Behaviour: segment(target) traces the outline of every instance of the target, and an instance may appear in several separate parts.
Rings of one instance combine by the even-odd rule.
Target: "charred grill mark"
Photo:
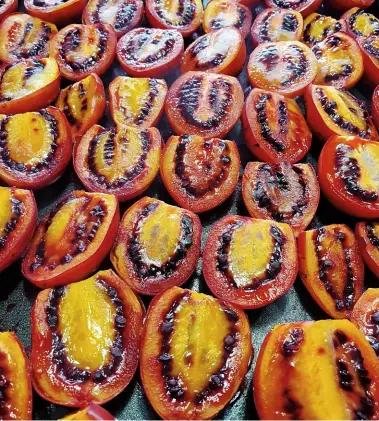
[[[235,17],[235,21],[233,25],[235,28],[240,29],[243,27],[244,22],[246,18],[246,10],[243,8],[238,6],[238,3],[237,5],[237,14]],[[227,22],[221,17],[213,19],[210,23],[210,27],[214,30],[223,28],[229,26],[231,26],[229,22],[231,12],[229,12],[228,20]]]
[[[153,79],[149,79],[149,91],[148,98],[145,102],[143,106],[141,107],[140,112],[134,119],[133,122],[134,124],[139,125],[143,124],[144,122],[151,112],[153,108],[155,100],[159,93],[159,88],[157,80]]]
[[[195,66],[196,70],[203,71],[216,67],[222,64],[226,57],[228,53],[220,53],[212,49],[210,45],[211,34],[207,36],[199,39],[193,46],[190,51],[192,58],[196,58],[196,64]],[[210,52],[212,53],[212,57],[208,52],[207,54],[208,60],[204,62],[200,63],[197,57],[197,55],[210,46]]]
[[[79,97],[81,101],[81,105],[80,110],[82,113],[86,111],[88,104],[88,100],[87,93],[82,82],[78,82],[77,88],[75,85],[70,85],[67,91],[65,92],[63,100],[63,111],[68,121],[72,127],[80,128],[81,124],[81,121],[76,119],[74,115],[75,111],[70,107],[69,101],[70,95],[74,95],[73,91],[77,90],[79,93]]]
[[[96,24],[101,23],[111,23],[116,31],[121,31],[125,29],[129,26],[135,15],[137,11],[137,6],[135,0],[124,0],[119,6],[114,16],[106,21],[101,21],[100,15],[104,9],[108,8],[108,0],[99,0],[96,5],[96,9],[92,12],[91,19],[92,23]]]
[[[290,13],[285,13],[283,16],[282,24],[281,26],[283,30],[290,32],[295,32],[297,31],[299,27],[299,23],[297,18],[294,14]]]
[[[366,336],[367,339],[374,350],[377,356],[379,357],[379,310],[375,309],[372,313],[369,319],[370,324],[372,324],[372,333],[370,336]]]
[[[362,201],[370,203],[377,201],[378,197],[378,193],[374,191],[369,191],[362,188],[359,183],[361,172],[357,159],[349,156],[352,151],[351,147],[347,145],[343,144],[339,144],[336,150],[335,163],[338,174],[341,178],[347,191],[354,196],[360,198]]]
[[[271,10],[270,12],[266,14],[265,18],[262,21],[259,30],[259,35],[262,41],[267,42],[271,41],[271,39],[269,36],[269,28],[272,18],[280,13],[278,10]]]
[[[301,411],[303,407],[293,398],[291,396],[290,390],[286,388],[283,392],[284,404],[283,408],[286,413],[291,414],[291,419],[296,420],[301,419],[300,415],[300,411]]]
[[[260,55],[258,59],[260,63],[261,63],[265,66],[265,70],[268,72],[272,71],[277,65],[279,61],[279,57],[278,52],[276,45],[269,45]]]
[[[322,37],[318,39],[312,36],[311,35],[311,31],[313,27],[319,23],[317,22],[325,19],[325,16],[319,15],[312,20],[304,29],[304,33],[303,35],[304,41],[308,44],[314,45],[321,41],[330,35],[340,31],[342,27],[341,23],[329,17],[332,23],[325,27],[322,32]]]
[[[191,219],[188,215],[183,214],[180,222],[181,228],[181,234],[174,253],[167,261],[158,266],[146,261],[144,257],[143,248],[140,242],[140,235],[143,228],[143,223],[157,208],[160,204],[153,203],[146,206],[139,215],[134,225],[128,250],[128,257],[132,262],[134,266],[134,269],[139,278],[145,279],[150,277],[159,278],[167,278],[172,275],[185,258],[189,249],[192,245],[193,233],[193,224]]]
[[[363,46],[365,50],[369,54],[377,60],[379,60],[379,48],[374,45],[374,42],[377,41],[377,37],[373,36],[369,37],[364,41]]]
[[[291,357],[297,352],[298,352],[304,340],[304,333],[303,329],[299,328],[295,328],[290,331],[288,335],[283,342],[281,351],[283,356],[286,357]],[[291,412],[293,411],[288,411]]]
[[[28,22],[25,26],[23,35],[21,39],[18,43],[11,47],[10,52],[19,59],[26,59],[37,56],[43,52],[46,48],[49,41],[51,37],[52,32],[50,26],[43,22],[41,25],[42,27],[41,29],[35,28],[33,22]],[[25,45],[26,39],[34,28],[34,32],[38,32],[38,34],[32,42],[32,46],[28,45],[30,44]]]
[[[356,25],[358,17],[362,15],[367,15],[368,20],[369,20],[371,25],[373,26],[372,31],[369,35],[374,35],[379,36],[379,23],[378,19],[376,19],[374,15],[368,13],[363,9],[359,9],[349,17],[349,22],[348,20],[349,28],[352,32],[353,32],[355,36],[359,37],[363,36],[367,36],[367,34],[365,34],[358,29]]]
[[[167,16],[166,7],[163,0],[155,0],[155,11],[161,20],[167,24],[171,26],[177,27],[179,28],[188,26],[193,20],[196,14],[196,6],[194,0],[178,0],[178,6],[177,15],[180,19],[178,21],[174,21]]]
[[[263,276],[261,278],[255,277],[252,279],[250,284],[242,288],[246,291],[253,291],[257,290],[262,286],[274,280],[278,275],[282,269],[283,255],[283,251],[286,241],[285,237],[278,227],[273,224],[270,228],[270,234],[274,241],[274,248],[271,255],[270,261]],[[235,282],[233,273],[230,269],[229,258],[229,252],[233,236],[236,230],[245,223],[241,221],[237,221],[237,222],[229,224],[226,229],[220,237],[220,245],[217,252],[217,262],[216,266],[218,270],[224,274],[232,286],[239,288]]]
[[[373,223],[371,221],[365,223],[365,227],[367,234],[367,236],[371,244],[379,250],[379,237],[375,235],[374,227]]]
[[[293,0],[289,1],[285,0],[273,0],[274,4],[279,8],[290,9],[296,10],[297,9],[302,5],[307,3],[308,0]]]
[[[294,55],[283,56],[283,60],[286,64],[287,62],[286,69],[292,73],[288,78],[281,83],[282,87],[287,87],[297,80],[297,79],[306,74],[308,69],[309,65],[307,58],[303,50],[299,46],[295,45],[291,45],[290,47]]]
[[[14,196],[14,194],[12,191],[10,200],[11,202],[11,212],[12,214],[10,220],[6,224],[2,235],[0,235],[0,250],[5,247],[8,239],[11,234],[16,228],[18,222],[21,216],[24,214],[25,208],[24,204]],[[1,382],[0,385],[1,388]]]

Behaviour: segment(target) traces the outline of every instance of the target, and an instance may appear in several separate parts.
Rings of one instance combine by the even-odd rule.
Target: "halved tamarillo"
[[[272,164],[257,162],[249,162],[246,167],[243,175],[242,186],[242,194],[245,205],[249,213],[253,218],[262,219],[268,219],[289,224],[296,236],[308,226],[312,220],[315,214],[319,203],[320,193],[320,189],[316,174],[313,168],[310,164],[296,164],[292,165],[287,162]]]
[[[0,411],[1,419],[6,420],[32,420],[32,389],[29,364],[24,348],[14,332],[0,332],[0,366],[1,372],[0,376],[1,406]]]
[[[142,0],[90,0],[87,4],[83,12],[82,19],[84,24],[88,25],[101,23],[111,25],[113,28],[118,39],[119,38],[140,24],[144,15],[144,4]]]
[[[344,89],[332,86],[310,85],[305,93],[306,117],[309,126],[313,133],[317,135],[318,139],[325,142],[333,135],[348,136],[356,136],[366,140],[378,140],[378,133],[368,112],[365,102],[358,99],[348,91]]]
[[[375,163],[379,156],[379,143],[375,141],[367,141],[356,137],[348,136],[332,136],[322,149],[319,159],[317,171],[322,192],[331,203],[341,211],[353,216],[360,218],[374,219],[379,217],[379,182],[377,176],[377,169]]]
[[[191,134],[201,136],[205,139],[209,139],[217,137],[224,137],[234,126],[240,117],[242,111],[244,98],[242,89],[238,80],[234,77],[221,74],[217,74],[204,72],[187,72],[176,80],[169,89],[165,105],[165,111],[170,124],[176,133],[176,134],[181,135]]]
[[[341,88],[349,89],[359,81],[363,74],[363,58],[358,44],[352,37],[343,32],[339,32],[329,36],[312,47],[312,51],[316,57],[318,62],[318,70],[317,75],[314,81],[315,85],[332,85]]]
[[[148,21],[152,27],[164,29],[173,29],[178,31],[185,37],[189,36],[197,30],[201,24],[203,13],[203,5],[201,0],[173,0],[169,2],[165,2],[164,0],[146,0],[146,16]]]
[[[373,86],[379,85],[379,36],[373,35],[367,37],[361,37],[357,39],[360,46],[363,57],[364,71],[364,78]]]
[[[344,31],[346,30],[346,25],[343,19],[337,20],[330,16],[322,15],[318,13],[311,13],[304,21],[303,42],[310,48],[322,41],[327,37],[337,32]]]
[[[24,0],[24,4],[27,11],[30,15],[53,23],[62,27],[76,21],[81,14],[86,4],[86,0]]]
[[[250,31],[252,20],[252,14],[249,8],[239,2],[224,0],[211,0],[207,5],[203,16],[203,20],[202,24],[204,31],[208,33],[223,28],[230,27],[234,27],[239,30],[244,38],[246,38]]]
[[[57,61],[60,67],[62,75],[67,79],[73,81],[78,81],[88,76],[92,73],[99,75],[103,74],[112,64],[116,54],[116,47],[117,39],[114,30],[110,25],[104,24],[85,25],[79,24],[66,25],[54,38],[50,48],[51,54]]]
[[[164,419],[211,419],[224,408],[237,391],[247,371],[252,355],[251,335],[248,319],[244,312],[238,308],[207,295],[176,287],[174,287],[154,298],[150,305],[142,337],[141,358],[140,365],[141,377],[145,392],[155,411]]]
[[[374,221],[365,221],[356,223],[355,232],[360,250],[362,256],[366,264],[370,271],[374,273],[376,277],[379,277],[379,223]]]
[[[58,31],[56,25],[22,13],[16,13],[5,18],[0,24],[0,60],[9,63],[15,63],[19,61],[32,58],[36,59],[48,57],[50,45],[52,39]]]
[[[379,84],[375,89],[373,94],[371,104],[371,108],[372,118],[377,128],[379,128]]]
[[[191,135],[171,136],[164,149],[160,169],[161,177],[166,188],[175,201],[182,207],[197,213],[205,212],[216,207],[225,201],[234,191],[238,181],[240,165],[240,158],[237,145],[232,141],[215,138],[208,140],[198,136]]]
[[[0,215],[0,272],[6,268],[20,257],[32,238],[37,220],[37,206],[32,191],[24,190],[14,188],[0,187],[0,201],[2,209]]]
[[[185,50],[181,65],[181,72],[184,73],[190,71],[202,71],[216,73],[221,73],[233,76],[240,73],[244,65],[246,57],[246,45],[241,33],[238,29],[231,27],[228,27],[213,31],[198,38]]]
[[[117,419],[106,410],[100,406],[92,402],[85,408],[80,410],[79,410],[64,417],[60,419],[63,420],[115,420]]]
[[[87,190],[113,194],[121,201],[129,200],[144,192],[151,184],[158,173],[163,141],[157,128],[151,128],[142,130],[127,126],[117,126],[107,130],[98,124],[89,129],[77,144],[74,155],[74,169]]]
[[[144,310],[139,299],[127,285],[111,270],[98,272],[90,278],[69,285],[44,290],[39,293],[31,313],[32,335],[32,347],[31,354],[33,386],[40,396],[53,403],[70,407],[85,407],[91,403],[102,404],[117,396],[130,382],[137,368],[139,356],[140,339],[144,315]]]
[[[143,197],[126,211],[121,222],[117,238],[111,254],[111,261],[118,274],[131,288],[139,293],[149,295],[155,295],[174,286],[182,285],[192,274],[200,257],[201,235],[202,228],[199,217],[190,211],[175,207],[153,198]]]
[[[310,148],[312,139],[312,134],[309,129],[302,113],[295,100],[288,98],[276,93],[259,89],[252,89],[245,101],[242,114],[242,124],[247,145],[253,154],[259,159],[265,162],[274,163],[285,162],[294,163],[302,159],[308,152]]]
[[[261,44],[254,50],[250,56],[247,67],[247,71],[250,84],[254,87],[273,91],[288,97],[295,97],[303,94],[306,88],[316,78],[318,66],[316,57],[306,45],[298,41],[281,41]]]
[[[289,225],[272,221],[255,219],[241,216],[229,215],[216,222],[210,233],[203,252],[203,274],[209,288],[219,298],[243,308],[252,309],[265,306],[276,300],[290,289],[296,279],[298,268],[295,237]]]
[[[349,318],[354,305],[363,292],[364,265],[354,233],[345,224],[335,224],[300,233],[298,240],[299,268],[300,277],[315,301],[329,316],[339,319]]]
[[[99,76],[94,73],[81,80],[61,90],[61,91],[54,105],[64,113],[71,128],[71,132],[74,143],[81,138],[85,132],[98,122],[102,117],[105,111],[106,103],[105,93],[103,84]]]
[[[322,0],[265,0],[266,6],[272,8],[286,9],[293,10],[300,12],[304,17],[316,11],[322,5]]]
[[[358,7],[359,8],[365,9],[371,6],[375,1],[376,0],[326,0],[327,4],[334,9],[341,10],[348,10],[352,8]]]
[[[146,129],[156,125],[161,117],[168,89],[164,79],[141,78],[133,78],[122,76],[118,76],[109,84],[109,106],[112,117],[116,125],[128,125],[142,129]]]
[[[354,307],[352,314],[351,321],[361,330],[379,358],[379,288],[370,288],[364,292]]]
[[[30,111],[37,111],[50,105],[59,94],[61,77],[59,67],[55,59],[51,58],[44,58],[40,59],[30,59],[18,62],[12,65],[5,67],[0,73],[0,114],[13,114],[22,113]]]
[[[356,38],[369,36],[374,35],[379,36],[379,18],[368,12],[364,9],[360,9],[359,7],[355,7],[343,13],[342,18],[346,25],[346,31],[351,35]]]
[[[17,11],[18,5],[18,0],[4,0],[0,6],[0,20],[2,20],[7,16]]]
[[[312,322],[305,322],[277,325],[266,337],[260,350],[254,375],[254,400],[260,419],[306,420],[343,419],[353,420],[358,419],[377,419],[379,415],[379,362],[369,344],[357,327],[347,320],[323,320]]]
[[[268,8],[259,13],[253,23],[251,30],[251,35],[253,43],[256,47],[259,44],[267,42],[292,41],[301,41],[304,23],[302,15],[296,11],[276,9]]]
[[[71,283],[82,279],[95,271],[110,251],[117,234],[120,217],[117,199],[113,195],[98,193],[89,193],[82,191],[73,191],[59,200],[39,223],[31,243],[22,262],[22,271],[25,277],[40,288],[48,288]]]
[[[117,46],[117,58],[124,70],[130,75],[136,77],[160,77],[168,73],[179,66],[184,50],[184,42],[183,37],[178,31],[174,30],[151,28],[136,28],[119,39]]]
[[[52,183],[62,175],[71,159],[72,145],[70,127],[63,113],[55,107],[49,107],[36,112],[31,112],[6,116],[0,116],[0,179],[9,185],[22,188],[33,189],[41,188]]]

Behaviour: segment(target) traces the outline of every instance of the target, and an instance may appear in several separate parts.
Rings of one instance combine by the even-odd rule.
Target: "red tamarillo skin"
[[[322,0],[265,0],[265,1],[267,7],[294,10],[300,12],[304,17],[316,11],[322,5]]]
[[[379,277],[379,248],[378,250],[379,242],[379,226],[377,222],[373,221],[363,221],[357,223],[355,229],[355,233],[358,243],[361,254],[367,266],[375,275],[375,276]]]
[[[344,21],[346,26],[346,30],[349,34],[355,38],[366,37],[373,35],[379,35],[379,19],[375,16],[364,9],[360,9],[359,7],[355,7],[345,12],[342,16],[343,21]]]
[[[86,4],[86,0],[66,0],[68,1],[60,0],[25,0],[24,4],[27,12],[31,15],[55,24],[62,27],[76,21],[81,14]]]
[[[109,412],[95,403],[91,402],[86,408],[79,410],[64,417],[60,420],[116,420],[116,418],[112,416]]]

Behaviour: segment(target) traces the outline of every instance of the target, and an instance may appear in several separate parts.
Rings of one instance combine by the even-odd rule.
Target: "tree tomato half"
[[[141,332],[144,316],[144,310],[139,299],[127,285],[111,270],[99,272],[87,279],[66,286],[43,290],[38,295],[31,314],[32,334],[32,347],[31,354],[33,386],[40,396],[53,403],[70,407],[85,407],[91,403],[102,404],[112,399],[124,390],[133,377],[138,365]]]
[[[240,73],[244,65],[246,57],[246,46],[245,41],[240,31],[232,26],[215,30],[198,38],[185,50],[181,65],[181,72],[184,73],[190,71],[202,71],[216,73],[221,73],[234,76]]]
[[[179,32],[185,37],[189,36],[197,30],[201,24],[203,13],[203,7],[202,0],[171,0],[169,3],[162,0],[146,0],[146,17],[151,26],[156,28],[177,30]]]
[[[71,159],[72,145],[70,127],[63,113],[55,107],[49,107],[36,112],[31,112],[6,116],[0,116],[0,179],[11,186],[30,189],[39,189],[56,181],[64,172]]]
[[[333,135],[348,136],[357,136],[367,140],[378,140],[378,133],[369,114],[364,101],[359,100],[348,91],[344,89],[332,86],[310,85],[305,93],[306,115],[307,122],[313,133],[317,135],[318,139],[325,142]]]
[[[142,23],[144,12],[144,4],[142,0],[90,0],[87,4],[83,12],[82,19],[84,24],[88,25],[101,23],[111,25],[113,28],[118,39],[119,38]]]
[[[360,9],[359,7],[355,7],[343,13],[342,18],[346,25],[346,31],[351,35],[356,38],[369,36],[374,35],[379,36],[379,18],[368,12],[364,9]]]
[[[290,289],[296,278],[298,270],[296,243],[293,232],[289,225],[266,220],[262,220],[233,215],[228,215],[217,222],[212,228],[205,246],[203,254],[203,273],[207,284],[211,291],[219,298],[242,308],[253,309],[265,306],[276,300]]]
[[[95,125],[85,133],[76,146],[74,156],[74,167],[78,176],[87,190],[113,194],[121,201],[129,200],[143,193],[151,184],[158,173],[163,143],[158,129],[152,128],[142,130],[127,126],[118,126],[108,129]]]
[[[145,392],[151,404],[160,417],[167,419],[209,419],[215,417],[235,395],[247,371],[252,355],[251,335],[248,318],[241,309],[218,300],[213,297],[190,290],[174,287],[154,298],[150,305],[143,332],[142,339],[140,368],[142,381]]]
[[[259,13],[253,23],[251,30],[251,35],[253,43],[256,46],[262,43],[268,42],[291,41],[301,41],[304,23],[302,15],[297,11],[274,9],[268,8]]]
[[[352,8],[357,7],[363,9],[365,9],[371,6],[375,1],[376,0],[326,0],[326,2],[331,8],[339,10],[348,10]]]
[[[89,25],[75,24],[67,26],[58,32],[54,38],[50,48],[51,54],[57,61],[60,67],[62,75],[67,79],[73,81],[78,81],[88,76],[92,73],[99,75],[103,74],[112,64],[116,54],[116,47],[117,39],[114,31],[110,25],[102,24]]]
[[[309,84],[313,82],[317,74],[318,66],[316,58],[310,49],[304,44],[298,41],[280,41],[260,44],[251,54],[247,66],[247,71],[250,84],[254,87],[270,90],[291,98],[302,95]]]
[[[279,94],[272,92],[259,89],[253,89],[249,94],[245,102],[242,114],[242,122],[245,140],[252,153],[259,159],[265,162],[274,163],[285,162],[294,163],[302,159],[308,152],[310,148],[312,139],[312,135],[301,111],[295,100],[287,98]]]
[[[301,419],[305,420],[344,419],[354,420],[359,419],[371,420],[379,418],[379,362],[370,346],[359,329],[347,320],[321,320],[313,322],[305,322],[277,325],[266,337],[260,350],[254,374],[254,400],[260,419],[281,419],[286,420]]]
[[[53,23],[62,27],[76,21],[81,14],[86,4],[86,0],[24,0],[24,4],[27,11],[30,15]]]
[[[223,138],[232,129],[239,119],[242,111],[244,98],[242,88],[238,80],[234,77],[221,74],[217,74],[204,72],[193,72],[191,71],[184,74],[175,81],[170,88],[167,97],[165,105],[165,112],[171,126],[176,134],[181,135],[191,134],[200,136],[207,140],[217,137]]]
[[[0,201],[2,209],[0,215],[0,272],[6,268],[20,257],[28,245],[32,238],[37,220],[37,206],[32,191],[24,190],[14,188],[0,187]]]
[[[59,200],[39,223],[31,243],[28,248],[22,263],[22,272],[25,277],[40,288],[46,288],[69,284],[82,279],[95,271],[110,251],[117,234],[120,218],[118,201],[113,195],[98,193],[89,193],[82,191],[73,191]]]
[[[115,420],[117,419],[106,410],[95,403],[91,402],[86,408],[79,410],[64,417],[60,419],[63,420]]]
[[[184,50],[184,42],[183,37],[178,31],[174,30],[151,28],[136,28],[119,39],[117,46],[117,58],[124,70],[130,75],[136,77],[161,77],[168,73],[179,66]]]
[[[111,261],[118,274],[131,288],[139,293],[149,295],[155,295],[174,286],[180,285],[187,281],[193,272],[200,256],[201,238],[202,229],[199,217],[191,212],[149,197],[143,197],[126,211],[121,222],[117,238],[111,254]]]
[[[343,19],[338,20],[333,18],[333,17],[322,15],[318,13],[313,13],[305,18],[304,23],[303,42],[310,48],[322,41],[327,37],[335,33],[346,30],[346,25]]]
[[[4,68],[0,73],[0,114],[9,114],[24,113],[30,111],[37,111],[50,105],[59,94],[61,77],[59,67],[55,59],[51,58],[44,58],[40,59],[29,59],[15,63]]]
[[[9,63],[15,63],[27,59],[36,59],[48,57],[50,45],[52,39],[58,31],[55,25],[22,13],[15,13],[5,18],[0,24],[0,60]]]
[[[379,36],[373,35],[367,37],[361,37],[357,39],[363,56],[364,72],[364,78],[373,86],[379,85]]]
[[[18,7],[18,0],[4,0],[0,6],[0,21],[2,20],[7,16],[11,14],[16,12]]]
[[[319,9],[322,3],[322,0],[265,0],[266,6],[270,8],[274,8],[294,10],[300,12],[304,17],[314,12]]]
[[[64,113],[71,128],[71,132],[74,144],[82,137],[84,133],[99,121],[103,117],[106,107],[106,101],[104,87],[102,82],[99,76],[94,73],[81,80],[61,90],[61,91],[54,105]]]
[[[372,273],[374,273],[376,277],[379,277],[379,223],[374,221],[365,221],[356,223],[355,232],[358,242],[359,247],[365,263]]]
[[[112,117],[116,125],[127,125],[142,129],[146,129],[155,126],[159,121],[161,117],[168,89],[164,79],[141,78],[133,78],[122,76],[118,76],[109,84],[109,106]]]
[[[367,141],[356,137],[340,136],[334,136],[328,140],[322,150],[318,162],[318,175],[322,192],[331,203],[341,211],[353,216],[360,218],[374,219],[379,217],[379,192],[378,169],[374,163],[379,159],[379,142]]]
[[[234,191],[238,182],[240,166],[240,158],[238,148],[235,142],[216,138],[207,140],[199,136],[191,135],[171,136],[164,148],[160,169],[161,177],[164,184],[169,193],[180,206],[197,213],[205,212],[218,206],[226,200]]]
[[[298,239],[299,273],[304,284],[316,302],[329,316],[339,319],[350,318],[354,305],[363,292],[364,270],[364,265],[354,233],[344,224],[334,224],[328,226],[300,233]]]
[[[242,186],[242,194],[245,205],[250,215],[254,218],[272,220],[289,224],[293,230],[296,236],[308,226],[312,220],[315,214],[319,203],[320,193],[320,189],[316,174],[313,168],[310,164],[298,164],[292,165],[287,162],[272,164],[257,162],[249,162],[246,167],[243,175]]]

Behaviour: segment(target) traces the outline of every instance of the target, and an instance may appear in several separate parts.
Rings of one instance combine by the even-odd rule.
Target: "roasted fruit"
[[[221,28],[230,27],[234,27],[239,30],[244,38],[246,38],[250,31],[252,20],[252,14],[248,7],[238,2],[225,0],[211,0],[208,4],[205,10],[202,23],[204,31],[208,33]]]
[[[81,14],[86,4],[86,0],[24,0],[24,4],[27,11],[30,15],[53,23],[62,27],[75,21]]]
[[[126,125],[136,127],[142,129],[146,129],[157,124],[163,112],[163,108],[167,92],[167,85],[164,79],[138,78],[133,78],[122,76],[118,76],[109,84],[109,106],[112,117],[116,125]]]
[[[145,392],[151,404],[160,417],[167,419],[210,419],[220,412],[232,398],[237,391],[247,371],[252,355],[251,334],[248,320],[243,311],[207,295],[184,289],[174,287],[154,299],[150,305],[142,337],[140,371]]]
[[[365,221],[363,222],[358,222],[355,228],[355,232],[360,250],[363,257],[364,261],[369,269],[374,273],[376,277],[379,277],[379,223],[374,221]]]
[[[354,305],[363,292],[364,270],[364,265],[354,233],[344,224],[333,224],[316,229],[300,233],[298,240],[299,274],[304,284],[318,305],[330,316],[337,319],[350,318]]]
[[[144,317],[144,310],[138,298],[128,286],[111,270],[98,272],[90,278],[67,286],[44,290],[39,293],[31,313],[32,333],[32,344],[31,357],[33,386],[40,396],[53,403],[70,407],[85,407],[91,403],[102,404],[117,396],[129,383],[135,373],[138,363],[141,331]]]
[[[265,0],[266,6],[272,8],[287,9],[294,10],[300,12],[304,17],[316,11],[321,6],[322,0]]]
[[[325,142],[333,135],[348,136],[356,136],[368,140],[378,140],[378,134],[369,114],[365,103],[359,100],[348,91],[344,89],[331,86],[310,85],[305,93],[306,115],[307,121],[313,133],[317,135],[318,139]]]
[[[5,0],[1,3],[0,8],[0,20],[2,20],[7,16],[12,13],[16,12],[18,7],[18,0]]]
[[[300,41],[303,33],[303,19],[301,14],[297,11],[274,9],[268,8],[259,13],[254,22],[251,29],[251,33],[253,44],[256,45],[267,42],[290,41]]]
[[[146,16],[148,21],[152,27],[164,29],[171,29],[176,30],[186,37],[190,35],[198,29],[201,24],[203,9],[202,0],[172,0],[168,2],[161,0],[146,0]]]
[[[110,251],[117,234],[118,225],[120,219],[118,202],[114,196],[100,193],[89,193],[82,191],[73,191],[59,200],[39,223],[32,241],[22,262],[22,271],[24,276],[40,288],[46,288],[69,284],[79,280],[95,271]]]
[[[71,160],[72,144],[70,129],[69,125],[63,113],[55,107],[49,107],[36,112],[31,112],[6,116],[0,116],[0,179],[11,186],[30,189],[38,189],[50,184],[60,177]]]
[[[117,41],[115,33],[110,25],[102,24],[89,25],[74,24],[64,27],[55,37],[51,45],[51,55],[56,58],[61,70],[62,75],[67,79],[73,81],[78,81],[88,76],[92,73],[99,75],[103,74],[112,64],[116,54],[116,45]]]
[[[95,125],[85,133],[75,148],[74,159],[74,167],[77,174],[86,189],[90,191],[114,194],[118,200],[123,201],[129,200],[143,193],[151,184],[158,173],[163,141],[157,128],[151,128],[143,130],[127,126],[118,126],[108,129]]]
[[[37,208],[33,193],[31,191],[12,188],[0,187],[0,201],[1,205],[0,220],[0,272],[6,268],[20,257],[28,245],[32,238],[37,220]]]
[[[171,136],[164,149],[160,169],[161,177],[166,188],[175,201],[182,207],[197,213],[205,212],[216,207],[225,201],[234,191],[238,181],[240,165],[240,159],[237,145],[232,141],[215,138],[208,140],[196,135]]]
[[[369,344],[359,330],[349,320],[323,320],[314,322],[304,322],[278,325],[266,336],[259,354],[254,375],[254,397],[259,419],[308,420],[329,420],[340,419],[359,420],[377,419],[379,415],[379,362]]]
[[[165,203],[156,199],[144,197],[128,209],[124,215],[119,229],[118,236],[111,254],[111,261],[118,274],[131,288],[139,293],[149,295],[155,295],[174,286],[183,284],[192,274],[200,257],[201,235],[202,228],[199,217],[191,212]]]
[[[311,47],[322,41],[327,37],[341,31],[345,31],[346,27],[344,20],[337,20],[329,16],[325,16],[317,13],[313,13],[304,20],[304,26],[303,41],[307,46]]]
[[[221,73],[233,76],[240,73],[244,65],[246,57],[246,45],[241,33],[238,29],[231,27],[225,27],[211,32],[200,37],[191,44],[186,50],[183,57],[181,67],[181,72],[184,73],[190,71],[202,71],[216,73]]]
[[[363,57],[364,71],[364,78],[373,86],[379,85],[379,36],[371,35],[372,36],[358,38],[357,40],[360,46]]]
[[[348,10],[355,7],[365,9],[371,6],[375,1],[376,0],[326,0],[326,3],[330,5],[333,9],[342,10]]]
[[[342,32],[340,32],[329,36],[312,47],[312,51],[316,57],[318,62],[318,69],[316,78],[313,83],[320,85],[331,85],[340,88],[348,89],[355,85],[359,81],[363,74],[363,58],[358,44],[352,37]]]
[[[369,288],[360,298],[354,307],[351,320],[361,331],[369,342],[379,359],[379,288]]]
[[[104,88],[103,84],[99,76],[93,73],[81,80],[61,90],[61,91],[54,105],[61,110],[65,115],[71,127],[71,132],[74,143],[89,129],[101,119],[105,111],[106,103]]]
[[[180,64],[180,61],[184,51],[184,42],[183,37],[177,30],[167,30],[152,28],[137,28],[125,34],[118,42],[117,47],[117,57],[121,65],[129,75],[137,77],[160,77],[171,71]]]
[[[0,383],[1,401],[0,415],[2,420],[32,420],[32,388],[30,378],[29,362],[23,347],[15,333],[11,332],[0,332]]]
[[[316,78],[318,66],[316,58],[310,49],[304,44],[298,41],[280,41],[282,42],[265,43],[261,44],[254,50],[250,56],[247,67],[248,78],[253,87],[270,90],[281,94],[288,97],[295,97],[303,94],[306,88]]]
[[[109,412],[95,403],[91,402],[86,408],[79,410],[64,417],[60,420],[116,420],[116,418],[112,416]]]
[[[177,135],[182,135],[191,134],[201,136],[206,140],[217,137],[224,137],[234,126],[240,117],[242,111],[244,98],[242,89],[238,80],[234,77],[218,74],[203,72],[187,72],[176,80],[172,85],[168,93],[165,105],[165,112],[171,126]]]
[[[119,38],[140,24],[144,15],[144,4],[142,0],[90,0],[84,9],[82,19],[84,24],[88,25],[101,23],[111,25],[113,28],[118,39]]]
[[[349,10],[342,15],[342,19],[343,19],[346,25],[346,31],[356,38],[361,37],[365,37],[373,35],[379,36],[379,19],[372,14],[362,9],[356,7]]]
[[[371,105],[372,118],[377,128],[379,128],[379,86],[377,86],[373,93]]]
[[[0,73],[0,114],[11,114],[22,113],[30,111],[37,111],[50,105],[59,94],[61,77],[59,68],[55,59],[51,58],[45,58],[41,59],[32,59],[21,61],[6,67]]]
[[[57,32],[56,26],[52,24],[26,14],[16,13],[5,18],[0,25],[0,60],[9,63],[15,63],[21,60],[34,58],[35,59],[44,58],[49,56],[49,50],[51,41]]]
[[[254,218],[272,220],[289,224],[293,230],[296,236],[308,226],[312,220],[315,214],[319,203],[320,191],[318,180],[313,167],[309,164],[296,164],[292,166],[287,162],[272,164],[257,162],[249,162],[245,169],[242,182],[242,194],[245,205],[250,215]]]

